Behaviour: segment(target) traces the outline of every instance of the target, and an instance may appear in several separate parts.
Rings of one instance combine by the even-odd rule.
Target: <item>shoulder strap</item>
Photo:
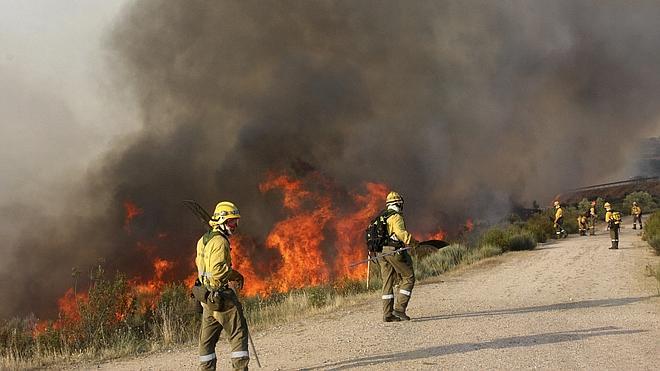
[[[206,245],[210,240],[216,236],[223,236],[226,240],[227,238],[227,236],[223,233],[219,231],[215,231],[211,230],[209,231],[203,235],[203,244]]]
[[[394,210],[390,209],[385,209],[381,214],[381,218],[382,216],[384,220],[386,220],[391,216],[395,214],[398,214],[398,212]]]

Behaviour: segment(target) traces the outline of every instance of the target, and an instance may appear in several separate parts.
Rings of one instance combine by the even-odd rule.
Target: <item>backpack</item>
[[[609,223],[610,227],[614,227],[615,225],[619,225],[621,220],[621,216],[620,212],[612,210]]]
[[[389,237],[387,225],[387,219],[398,212],[388,209],[381,212],[381,213],[372,220],[366,229],[365,234],[366,245],[369,252],[382,252],[383,247],[389,242]]]

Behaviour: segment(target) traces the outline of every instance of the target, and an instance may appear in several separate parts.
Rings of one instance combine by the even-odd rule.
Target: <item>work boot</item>
[[[635,223],[633,226],[633,229],[637,229]],[[641,230],[641,227],[640,228]]]
[[[400,320],[407,321],[411,320],[409,319],[411,318],[404,313],[405,312],[400,312],[395,310],[392,314]]]
[[[390,315],[383,318],[384,323],[385,322],[397,322],[402,320],[393,315]]]

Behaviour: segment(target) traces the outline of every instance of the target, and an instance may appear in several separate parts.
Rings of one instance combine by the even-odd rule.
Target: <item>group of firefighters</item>
[[[196,264],[198,272],[198,278],[193,289],[193,296],[202,303],[202,316],[199,346],[200,370],[215,370],[217,362],[215,350],[221,331],[225,331],[231,350],[231,360],[234,370],[247,370],[249,361],[249,336],[247,324],[242,307],[236,292],[242,288],[244,279],[240,273],[232,268],[229,237],[236,231],[241,216],[237,206],[231,202],[225,201],[218,203],[209,222],[210,230],[201,237],[197,244]],[[383,322],[407,321],[411,319],[406,312],[415,282],[412,259],[405,247],[416,247],[420,243],[407,231],[402,213],[404,201],[400,194],[393,191],[388,194],[385,201],[386,209],[380,214],[387,215],[386,220],[388,237],[386,243],[376,257],[380,266],[383,283],[382,290]],[[606,202],[603,206],[606,210],[605,220],[608,224],[612,245],[609,249],[617,249],[620,219],[620,214],[612,209],[611,204]],[[586,235],[587,228],[594,236],[597,217],[596,203],[594,200],[588,212],[578,218],[581,234]],[[563,211],[559,201],[554,201],[555,210],[554,226],[558,238],[566,237],[567,233],[563,227]],[[631,213],[634,217],[633,230],[638,222],[642,226],[640,207],[634,201]]]
[[[621,220],[620,212],[614,210],[609,202],[605,202],[603,205],[606,211],[605,216],[605,221],[611,237],[611,247],[608,249],[618,249],[619,237],[619,231]],[[589,210],[578,215],[577,219],[579,234],[586,237],[588,230],[590,235],[595,235],[595,228],[598,218],[596,207],[596,201],[592,201]],[[555,201],[554,204],[555,209],[554,226],[557,238],[566,238],[568,234],[563,227],[563,210],[559,201]],[[633,216],[633,229],[637,229],[638,222],[641,230],[643,228],[642,219],[642,212],[641,208],[635,200],[632,205],[630,214]]]

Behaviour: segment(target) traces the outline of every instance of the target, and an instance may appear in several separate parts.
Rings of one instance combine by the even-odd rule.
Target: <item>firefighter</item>
[[[386,198],[386,206],[388,210],[395,211],[386,220],[389,239],[379,256],[383,257],[378,259],[381,269],[381,274],[383,281],[382,293],[383,307],[383,321],[388,322],[410,320],[406,313],[406,311],[415,282],[412,259],[407,250],[392,254],[392,252],[405,246],[417,247],[419,244],[406,229],[402,213],[404,200],[397,192],[390,192]],[[400,279],[397,292],[392,291],[397,277]],[[387,253],[391,255],[382,256]]]
[[[231,202],[224,201],[217,204],[209,224],[212,229],[200,238],[197,244],[197,254],[196,261],[201,287],[195,287],[202,290],[205,294],[196,296],[202,303],[203,310],[199,344],[200,370],[215,370],[217,362],[215,348],[222,330],[224,330],[231,349],[231,362],[234,370],[247,370],[249,361],[248,340],[248,329],[241,305],[235,291],[241,289],[243,285],[243,276],[237,271],[232,268],[229,237],[236,231],[240,217],[239,209]]]
[[[590,235],[595,235],[595,227],[597,222],[596,201],[591,201],[591,206],[589,210],[589,223]]]
[[[580,237],[581,236],[586,236],[587,234],[587,216],[588,212],[584,212],[586,213],[580,214],[578,215],[577,220],[579,232]]]
[[[642,211],[640,207],[638,206],[637,202],[633,202],[631,210],[631,215],[633,215],[633,229],[637,229],[636,226],[637,222],[639,222],[640,228],[641,229],[643,229],[642,220]]]
[[[604,205],[606,210],[605,221],[608,225],[609,230],[611,239],[611,247],[608,249],[618,249],[619,237],[620,217],[620,213],[616,211],[612,210],[611,204],[607,201]]]
[[[567,238],[568,234],[563,227],[563,211],[562,209],[559,201],[554,201],[554,206],[556,210],[555,215],[554,221],[553,225],[556,231],[556,235],[558,239],[563,238],[561,237]]]

